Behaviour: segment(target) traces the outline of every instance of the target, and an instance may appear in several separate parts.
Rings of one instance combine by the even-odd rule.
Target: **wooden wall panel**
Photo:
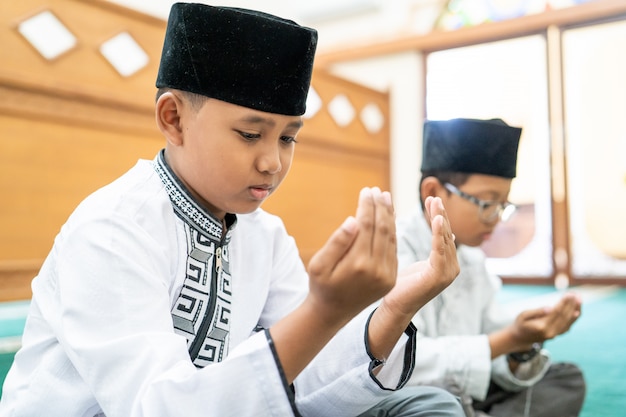
[[[0,55],[0,79],[13,81],[25,86],[32,86],[42,91],[52,90],[59,94],[70,94],[81,99],[96,99],[101,102],[122,103],[149,111],[154,97],[154,83],[166,22],[101,0],[21,0],[0,2],[0,21],[2,28]],[[44,59],[17,30],[19,23],[43,11],[51,11],[77,39],[77,47],[51,61]],[[130,34],[150,58],[150,64],[128,78],[122,77],[99,52],[100,44],[123,32]]]
[[[0,136],[0,188],[11,203],[0,205],[0,252],[5,259],[44,258],[51,246],[50,236],[54,236],[75,206],[91,192],[108,183],[129,169],[140,156],[151,160],[162,146],[161,142],[153,138],[120,132],[112,132],[4,116],[0,114],[0,124],[4,133]]]

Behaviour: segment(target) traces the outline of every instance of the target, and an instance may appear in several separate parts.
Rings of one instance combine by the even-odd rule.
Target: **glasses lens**
[[[501,217],[501,221],[505,222],[509,220],[513,215],[517,209],[517,207],[513,204],[506,204],[503,208],[500,217]]]
[[[500,215],[501,209],[501,205],[498,203],[488,203],[480,205],[480,216],[482,220],[487,221],[492,221],[496,219]]]
[[[480,205],[480,216],[483,221],[488,222],[495,221],[498,217],[503,222],[508,221],[512,216],[516,210],[516,205],[509,203],[500,204],[502,203],[487,203]]]

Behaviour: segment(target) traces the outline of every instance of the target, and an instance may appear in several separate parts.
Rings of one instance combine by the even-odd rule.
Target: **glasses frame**
[[[493,200],[482,200],[472,195],[462,191],[452,184],[444,181],[443,185],[448,191],[478,206],[479,210],[479,216],[480,220],[487,223],[491,223],[496,219],[505,222],[510,219],[512,215],[517,209],[516,205],[507,201],[503,203]],[[496,206],[496,210],[488,216],[485,215],[485,207]]]

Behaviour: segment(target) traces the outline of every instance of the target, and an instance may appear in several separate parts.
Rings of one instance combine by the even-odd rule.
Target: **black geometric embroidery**
[[[187,246],[187,256],[184,282],[180,294],[175,302],[171,312],[175,332],[186,338],[191,359],[197,367],[203,367],[222,360],[228,352],[231,308],[232,302],[232,285],[230,271],[228,245],[232,230],[236,222],[234,215],[229,219],[231,224],[225,236],[222,238],[222,225],[196,203],[165,162],[161,152],[154,160],[154,167],[164,185],[176,214],[184,223]]]
[[[178,307],[177,305],[177,310],[181,311],[185,313],[191,313],[194,309],[197,300],[185,294],[181,294],[181,295],[178,300],[179,300]],[[184,302],[184,300],[189,300],[189,304],[186,306]]]

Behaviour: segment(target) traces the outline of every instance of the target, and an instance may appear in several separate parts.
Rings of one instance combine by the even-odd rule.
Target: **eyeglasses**
[[[512,214],[516,211],[517,207],[513,204],[509,202],[502,203],[495,201],[482,200],[475,197],[460,190],[455,186],[449,183],[443,183],[444,187],[451,192],[466,200],[471,202],[479,207],[479,218],[483,221],[488,223],[500,218],[501,221],[505,222],[511,218]]]

